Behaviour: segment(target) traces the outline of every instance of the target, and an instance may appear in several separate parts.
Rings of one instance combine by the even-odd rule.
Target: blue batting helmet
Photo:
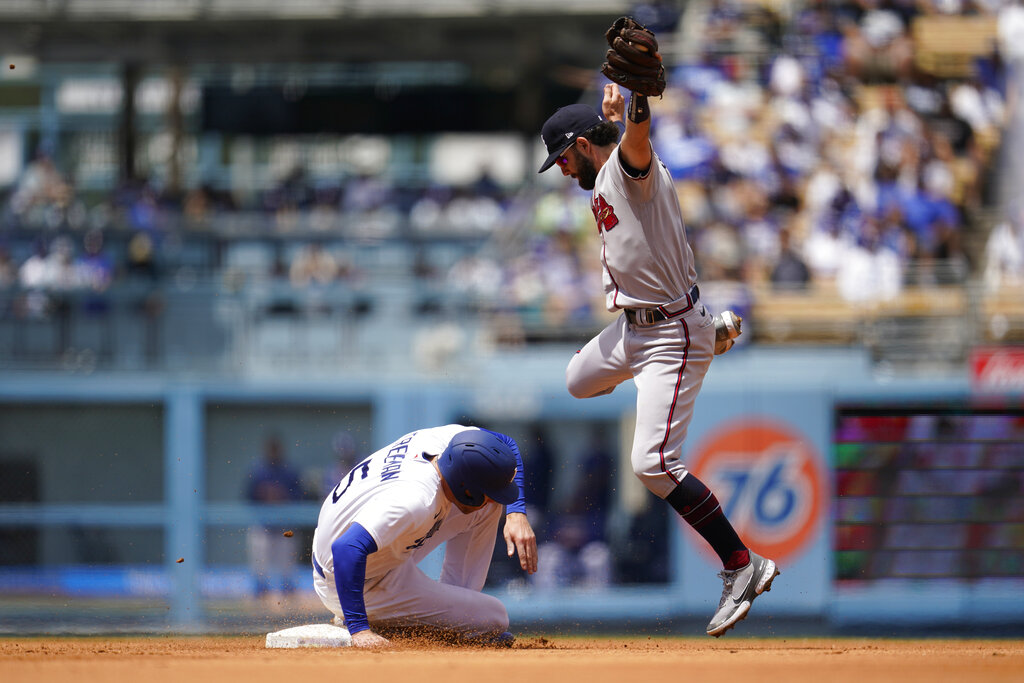
[[[457,434],[438,458],[438,465],[441,473],[459,503],[475,508],[485,503],[485,496],[502,504],[510,504],[518,499],[519,489],[514,479],[517,467],[517,460],[513,451],[503,440],[489,431],[473,429],[463,431]]]

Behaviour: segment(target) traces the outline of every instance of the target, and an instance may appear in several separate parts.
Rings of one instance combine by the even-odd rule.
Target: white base
[[[329,624],[310,624],[290,628],[266,634],[266,648],[316,648],[347,647],[351,646],[351,637],[346,628]]]

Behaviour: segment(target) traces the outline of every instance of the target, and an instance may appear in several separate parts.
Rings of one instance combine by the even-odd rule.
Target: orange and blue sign
[[[714,492],[725,513],[747,547],[776,561],[782,573],[773,584],[772,597],[757,608],[764,614],[801,614],[820,613],[828,603],[832,569],[830,551],[831,471],[828,464],[830,406],[824,402],[809,400],[804,392],[793,392],[777,396],[773,402],[747,401],[746,411],[734,400],[707,400],[700,424],[695,420],[692,447],[685,456],[686,466]],[[708,610],[709,597],[721,593],[721,581],[717,575],[722,563],[705,541],[680,521],[676,557],[682,569],[683,605],[697,613]],[[761,403],[762,410],[750,411],[750,403]]]
[[[819,454],[814,444],[795,429],[781,421],[765,419],[744,419],[722,425],[700,444],[690,459],[689,469],[716,494],[726,515],[747,545],[757,552],[782,564],[804,551],[825,518],[824,494],[826,483]]]

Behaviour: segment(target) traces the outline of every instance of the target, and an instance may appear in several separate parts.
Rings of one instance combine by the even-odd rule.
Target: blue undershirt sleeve
[[[353,523],[342,536],[333,542],[331,547],[334,566],[334,580],[345,619],[345,625],[351,634],[369,629],[363,593],[365,578],[367,556],[378,550],[375,541],[366,529],[357,523]]]
[[[512,451],[516,457],[517,465],[517,470],[514,479],[519,489],[519,498],[513,503],[506,506],[506,514],[516,512],[526,514],[525,491],[525,475],[522,457],[519,449],[514,439],[504,434],[488,430],[484,430],[493,434],[503,441]]]

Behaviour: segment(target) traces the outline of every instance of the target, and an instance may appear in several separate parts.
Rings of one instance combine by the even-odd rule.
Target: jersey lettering
[[[350,472],[347,478],[347,482],[345,488],[339,492],[337,488],[341,486],[341,482],[336,486],[332,494],[332,502],[336,504],[352,484],[357,471],[361,470],[361,474],[360,479],[365,479],[368,475],[371,458],[367,458],[355,466]]]
[[[608,203],[602,195],[597,194],[592,202],[592,211],[596,220],[599,234],[602,230],[606,232],[611,230],[618,224],[619,220],[615,214],[614,208]]]
[[[407,453],[409,443],[412,439],[411,435],[406,439],[399,442],[393,447],[388,452],[384,457],[384,466],[381,472],[381,482],[388,481],[398,476],[403,461]]]

